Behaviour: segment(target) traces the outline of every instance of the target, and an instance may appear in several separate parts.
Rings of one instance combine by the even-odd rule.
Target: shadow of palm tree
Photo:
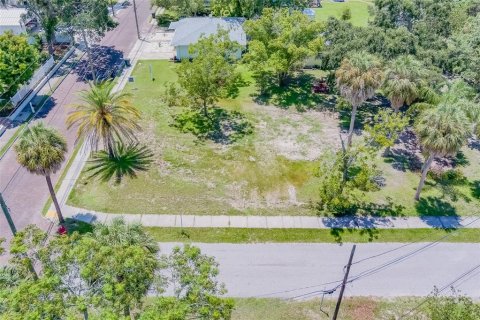
[[[435,228],[443,229],[448,230],[452,230],[460,227],[460,219],[457,213],[455,208],[451,204],[436,197],[428,196],[429,197],[422,198],[416,203],[415,208],[420,218],[424,221],[429,225]]]

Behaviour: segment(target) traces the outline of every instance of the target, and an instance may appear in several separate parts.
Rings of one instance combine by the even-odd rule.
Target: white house
[[[241,24],[244,22],[244,18],[229,18],[207,17],[191,17],[189,18],[185,18],[170,24],[169,29],[175,32],[171,42],[171,44],[175,49],[176,59],[180,60],[186,58],[192,58],[188,51],[189,51],[189,46],[196,43],[202,36],[209,36],[217,33],[220,28],[228,31],[230,40],[238,42],[245,49],[247,42],[246,35]],[[240,58],[243,50],[239,50],[236,57]]]
[[[22,8],[0,8],[0,34],[2,34],[9,30],[13,32],[13,33],[17,35],[19,34],[26,33],[26,27],[23,21],[22,16],[26,14],[26,9]]]

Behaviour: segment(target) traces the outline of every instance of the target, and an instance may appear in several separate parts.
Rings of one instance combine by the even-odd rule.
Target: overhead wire
[[[412,314],[412,312],[417,311],[423,305],[427,302],[429,297],[433,294],[437,294],[441,293],[447,289],[450,288],[455,288],[455,283],[469,275],[473,273],[475,270],[480,269],[480,263],[472,268],[463,273],[452,281],[441,288],[437,290],[432,290],[422,301],[412,308],[406,312],[403,313],[398,320],[401,320],[408,316]]]

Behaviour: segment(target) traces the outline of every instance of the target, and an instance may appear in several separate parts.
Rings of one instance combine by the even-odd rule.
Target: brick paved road
[[[49,223],[41,217],[41,211],[49,195],[45,179],[40,176],[35,176],[29,173],[17,164],[14,152],[11,148],[0,162],[0,190],[3,194],[17,228],[21,229],[29,224],[35,224],[44,229],[48,228]],[[78,92],[88,86],[79,74],[79,67],[67,76],[57,89],[52,96],[52,100],[36,121],[41,121],[58,129],[67,139],[69,150],[68,157],[70,157],[74,147],[76,137],[75,130],[67,130],[65,120],[70,110],[69,106],[76,101]],[[119,24],[115,29],[107,33],[96,48],[97,57],[95,60],[99,63],[107,64],[107,68],[103,65],[98,65],[97,70],[108,70],[131,51],[137,39],[133,7],[118,11],[117,17]],[[148,19],[150,15],[150,0],[137,0],[137,9],[141,31],[144,35],[151,28]],[[4,215],[0,213],[0,237],[9,239],[11,234]],[[62,170],[51,178],[56,182]]]

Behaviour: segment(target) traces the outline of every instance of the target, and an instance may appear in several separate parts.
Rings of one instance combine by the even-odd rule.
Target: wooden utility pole
[[[135,18],[136,27],[137,31],[137,35],[138,39],[141,39],[140,34],[139,26],[138,22],[137,11],[136,2],[137,1],[133,0],[133,6]]]
[[[347,265],[346,270],[342,284],[340,293],[337,302],[334,314],[332,320],[336,320],[338,315],[343,296],[345,288],[347,282],[350,269],[355,251],[357,245],[353,245],[353,246],[349,260]]]
[[[1,193],[0,194],[0,206],[3,212],[11,230],[12,233],[15,237],[15,235],[17,231],[13,221],[10,215],[9,210],[5,202]]]

